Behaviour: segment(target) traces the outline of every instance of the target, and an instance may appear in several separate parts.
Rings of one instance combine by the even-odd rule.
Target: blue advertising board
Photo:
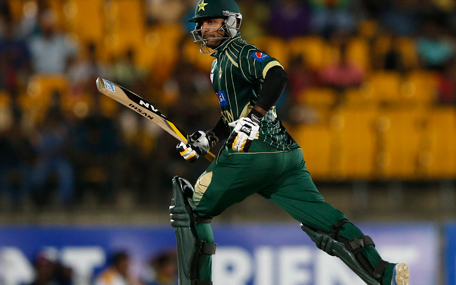
[[[445,251],[445,261],[446,281],[446,285],[455,285],[456,283],[456,226],[456,222],[447,225],[445,232],[445,238],[446,242]]]
[[[271,224],[213,225],[215,240],[218,245],[213,264],[213,277],[215,285],[363,285],[362,281],[347,268],[339,259],[330,256],[317,249],[314,244],[301,230],[298,223],[294,224]],[[175,247],[174,231],[170,226],[159,227],[0,227],[0,283],[11,285],[30,282],[33,277],[33,269],[31,263],[39,251],[51,251],[65,264],[73,269],[76,284],[84,285],[89,283],[107,264],[110,254],[118,250],[127,250],[132,258],[132,273],[138,276],[142,274],[150,258],[161,251]],[[422,285],[436,284],[438,241],[437,228],[431,224],[359,224],[365,234],[373,238],[379,251],[384,259],[393,262],[407,262],[410,267],[413,284]]]

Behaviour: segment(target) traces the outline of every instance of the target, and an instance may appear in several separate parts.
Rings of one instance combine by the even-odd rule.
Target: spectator
[[[402,54],[400,50],[399,42],[399,38],[397,36],[393,36],[386,52],[384,54],[374,57],[378,60],[376,64],[378,67],[378,69],[389,71],[405,72],[406,67],[405,66]]]
[[[99,62],[97,55],[97,47],[94,43],[90,43],[86,45],[87,53],[85,59],[77,60],[76,59],[72,60],[69,66],[67,74],[68,80],[70,84],[70,88],[73,94],[81,94],[85,92],[92,93],[96,91],[97,93],[95,81],[98,77],[106,78],[108,75],[108,67],[103,64]]]
[[[437,103],[443,105],[456,105],[456,61],[454,58],[445,65],[443,73],[439,76],[438,91]]]
[[[265,1],[255,0],[251,0],[249,1],[239,2],[240,9],[245,14],[250,16],[242,19],[242,25],[243,29],[242,34],[243,38],[248,40],[258,37],[266,36],[267,34],[266,28],[270,18],[271,11],[269,5]],[[194,13],[194,11],[191,12]]]
[[[354,15],[350,11],[352,0],[310,0],[310,6],[312,7],[313,15],[313,31],[321,35],[325,38],[329,39],[335,31],[339,30],[347,33],[354,32],[356,23]]]
[[[49,0],[37,0],[32,2],[31,1],[28,5],[24,5],[23,8],[24,12],[21,20],[18,26],[20,35],[24,37],[29,37],[43,34],[42,28],[39,22],[42,16],[48,12],[53,13],[49,4]]]
[[[289,79],[288,84],[289,92],[291,95],[291,100],[295,101],[299,98],[300,94],[308,88],[314,87],[319,84],[319,79],[318,72],[310,67],[307,63],[303,55],[295,55],[290,58],[288,71]]]
[[[214,92],[212,88],[209,76],[203,72],[184,55],[181,53],[177,64],[173,72],[170,77],[164,85],[164,89],[174,96],[178,103],[170,111],[169,116],[181,124],[183,129],[191,129],[196,125],[201,124],[203,115],[207,115],[211,111],[206,111],[208,102],[208,96],[211,96]]]
[[[303,105],[300,99],[305,91],[309,88],[315,87],[319,85],[319,75],[317,71],[312,69],[307,63],[303,55],[295,55],[290,58],[289,63],[288,72],[289,78],[287,86],[288,99],[283,106],[278,108],[279,115],[292,125],[302,124],[304,123],[309,124],[316,123],[321,118],[318,112],[312,108]],[[281,96],[284,97],[285,94]]]
[[[56,175],[57,181],[57,194],[58,204],[67,204],[72,203],[74,183],[74,172],[73,167],[67,156],[70,136],[69,129],[69,125],[66,119],[63,115],[60,104],[60,93],[53,93],[53,104],[45,117],[43,124],[38,127],[34,142],[34,147],[37,154],[37,161],[32,174],[33,190],[37,196],[38,202],[43,203],[48,202],[48,199],[52,198],[48,189],[47,184],[50,178]]]
[[[271,13],[269,25],[269,31],[271,35],[281,37],[288,39],[295,37],[308,35],[310,33],[311,17],[311,12],[307,4],[297,0],[287,0],[278,2],[271,6]]]
[[[454,40],[450,38],[445,36],[442,32],[442,28],[438,26],[436,22],[428,20],[423,25],[423,34],[418,38],[417,43],[417,48],[418,54],[421,60],[422,65],[427,69],[442,71],[445,65],[455,54],[455,45]]]
[[[4,131],[0,133],[0,174],[1,188],[5,195],[6,194],[4,198],[12,200],[14,208],[20,207],[23,200],[30,192],[30,177],[32,166],[35,156],[31,143],[27,136],[25,134],[22,127],[22,117],[19,111],[13,112],[12,121],[9,127]]]
[[[150,265],[153,272],[152,276],[155,276],[149,280],[144,280],[145,285],[178,285],[177,270],[177,257],[175,251],[166,251],[159,254],[151,260]]]
[[[149,19],[152,23],[156,22],[162,24],[171,24],[179,22],[183,15],[186,11],[186,6],[182,0],[165,0],[167,1],[159,0],[146,0],[147,8],[147,14]],[[166,11],[166,13],[163,12]]]
[[[338,61],[327,66],[322,70],[321,77],[322,83],[328,85],[333,88],[337,91],[341,92],[348,88],[359,87],[363,83],[364,79],[364,73],[362,69],[358,66],[350,61],[347,54],[347,47],[345,43],[340,44],[340,52]]]
[[[128,253],[122,251],[120,252],[116,252],[113,257],[111,263],[108,268],[101,272],[99,276],[95,279],[95,285],[140,285],[140,283],[132,277],[129,271],[130,263],[130,258]]]
[[[120,183],[119,166],[119,158],[121,147],[120,137],[118,129],[114,121],[109,118],[104,116],[101,111],[101,96],[98,92],[93,94],[94,102],[91,108],[91,112],[88,117],[77,123],[75,132],[74,147],[75,154],[74,158],[77,168],[78,184],[77,191],[82,191],[88,186],[95,186],[99,193],[99,198],[102,203],[113,203]],[[79,199],[83,193],[77,193]]]
[[[381,26],[397,35],[402,36],[413,36],[419,28],[419,23],[420,19],[418,3],[420,1],[394,0],[388,1],[376,1],[379,2],[386,2],[381,13],[380,18],[380,22]]]
[[[30,41],[30,51],[31,49],[33,67],[35,72],[45,74],[63,74],[67,67],[68,62],[74,57],[76,56],[77,49],[76,44],[69,40],[69,38],[62,34],[57,33],[56,28],[56,15],[50,10],[48,10],[41,15],[39,24],[43,31],[42,35],[35,35]]]
[[[29,285],[72,285],[73,274],[70,268],[64,266],[53,256],[49,254],[45,251],[41,251],[38,255],[37,259],[36,259],[34,264],[36,276],[34,281]]]
[[[4,20],[4,33],[3,38],[0,38],[0,89],[3,89],[14,95],[12,99],[16,101],[20,86],[25,84],[31,71],[31,59],[28,47],[25,41],[16,37],[13,20]]]
[[[111,69],[111,76],[113,81],[124,87],[128,89],[136,89],[137,85],[142,85],[147,76],[147,71],[136,67],[135,64],[135,53],[134,49],[128,49],[125,53],[124,57],[119,59],[115,61]]]

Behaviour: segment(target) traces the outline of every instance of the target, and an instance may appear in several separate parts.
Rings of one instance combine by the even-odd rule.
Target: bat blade
[[[187,143],[187,134],[176,126],[170,121],[157,109],[151,104],[136,94],[123,87],[120,86],[105,79],[97,78],[96,82],[98,91],[135,111],[158,125],[164,130],[180,141],[186,143]],[[205,156],[211,163],[215,158],[215,156],[209,152]]]

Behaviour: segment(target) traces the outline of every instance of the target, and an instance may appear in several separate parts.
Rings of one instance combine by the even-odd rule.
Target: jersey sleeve
[[[252,82],[258,79],[264,79],[269,69],[275,66],[279,66],[283,68],[278,60],[261,51],[256,47],[252,45],[247,45],[243,47],[240,53],[239,63],[242,75],[244,76],[246,80]]]

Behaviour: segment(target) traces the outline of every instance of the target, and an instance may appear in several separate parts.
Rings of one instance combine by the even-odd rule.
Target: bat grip
[[[205,158],[209,160],[211,162],[213,162],[215,159],[215,155],[213,153],[209,152],[205,155]]]

